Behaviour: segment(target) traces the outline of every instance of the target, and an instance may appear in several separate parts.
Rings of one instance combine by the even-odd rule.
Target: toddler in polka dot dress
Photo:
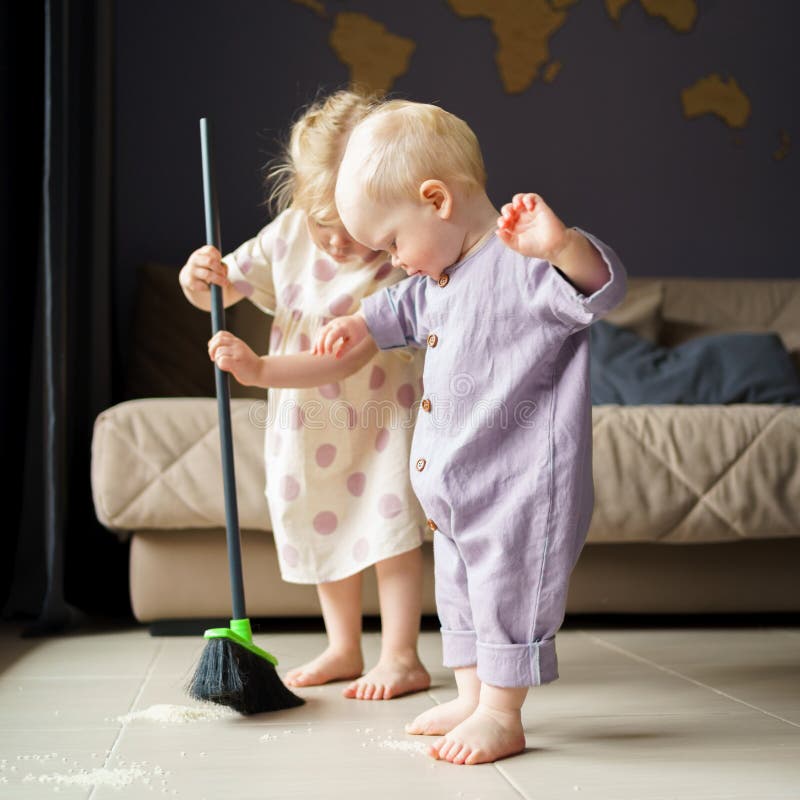
[[[216,334],[209,343],[209,357],[243,385],[269,387],[265,438],[266,494],[282,576],[287,582],[316,584],[328,638],[328,648],[310,662],[288,672],[284,681],[294,688],[353,678],[343,692],[349,698],[381,700],[428,688],[431,679],[416,653],[421,611],[423,515],[408,478],[409,447],[421,384],[422,357],[407,348],[383,354],[371,342],[353,350],[346,359],[314,357],[310,352],[312,334],[327,320],[356,310],[362,298],[404,278],[382,252],[363,247],[350,238],[338,218],[333,200],[337,169],[350,130],[366,114],[371,101],[358,94],[344,90],[314,104],[294,123],[284,159],[270,170],[271,196],[279,213],[259,234],[224,257],[210,245],[193,252],[178,277],[187,299],[200,309],[210,309],[210,282],[222,287],[225,307],[246,298],[273,318],[268,356],[260,356],[228,331]],[[381,608],[382,638],[379,662],[363,676],[361,593],[363,570],[375,564]]]

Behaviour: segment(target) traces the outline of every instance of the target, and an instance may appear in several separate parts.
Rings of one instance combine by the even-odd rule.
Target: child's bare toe
[[[475,712],[430,748],[429,753],[434,757],[457,764],[474,764],[492,762],[520,752],[525,748],[525,737],[520,718],[507,713],[497,714],[480,706]]]
[[[301,687],[319,685],[332,681],[353,678],[360,674],[363,666],[363,661],[359,652],[338,652],[328,649],[308,663],[289,671],[284,679],[288,686]]]
[[[362,677],[350,684],[343,693],[346,697],[365,700],[386,700],[406,694],[426,689],[430,684],[430,676],[417,658],[410,661],[388,657],[381,660],[375,667]]]

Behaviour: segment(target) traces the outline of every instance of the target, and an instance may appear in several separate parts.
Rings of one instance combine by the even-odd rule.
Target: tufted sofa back
[[[608,316],[609,322],[630,328],[651,341],[668,346],[673,346],[699,336],[727,332],[774,332],[778,334],[800,369],[800,280],[743,279],[637,278],[630,278],[628,294],[622,305]]]

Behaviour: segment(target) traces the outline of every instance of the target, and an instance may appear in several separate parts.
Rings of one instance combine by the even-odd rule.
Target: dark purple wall
[[[564,64],[553,84],[536,81],[519,96],[504,93],[494,62],[495,41],[487,20],[460,20],[444,0],[325,0],[327,20],[291,0],[118,0],[116,7],[116,158],[115,183],[117,283],[121,308],[120,331],[125,339],[137,264],[148,259],[181,265],[189,251],[204,241],[197,119],[208,115],[214,127],[223,243],[231,246],[254,233],[265,222],[260,171],[296,111],[319,91],[343,87],[350,77],[327,43],[333,15],[340,11],[362,11],[417,43],[409,71],[392,88],[398,96],[439,103],[468,121],[480,137],[489,173],[489,194],[499,206],[515,191],[540,191],[567,222],[589,229],[616,247],[632,275],[681,275],[747,277],[799,277],[794,240],[799,176],[797,151],[779,162],[773,158],[782,128],[800,145],[797,103],[800,61],[792,56],[800,9],[794,0],[704,0],[693,30],[684,36],[645,14],[635,0],[625,10],[619,25],[609,19],[600,0],[584,0],[570,9],[568,21],[550,40],[551,58]],[[680,89],[713,72],[734,76],[753,103],[747,127],[737,132],[710,115],[689,122],[681,116]]]

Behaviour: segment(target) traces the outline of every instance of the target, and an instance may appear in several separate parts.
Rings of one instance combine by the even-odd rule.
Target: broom
[[[221,447],[226,523],[226,532],[233,614],[229,628],[214,628],[204,631],[207,642],[187,691],[192,698],[228,706],[245,715],[294,707],[305,703],[283,684],[275,669],[277,662],[274,656],[253,644],[251,626],[245,610],[240,538],[236,495],[228,376],[215,365],[215,375]],[[220,250],[219,216],[212,169],[210,133],[207,119],[203,118],[200,122],[205,218],[207,243]],[[221,286],[210,284],[212,333],[224,330],[224,311]]]

